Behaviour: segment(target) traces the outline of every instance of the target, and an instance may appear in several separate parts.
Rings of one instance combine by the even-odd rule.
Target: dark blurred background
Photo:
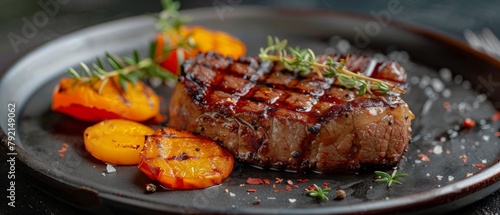
[[[0,74],[4,73],[6,68],[29,51],[47,42],[67,34],[97,24],[126,17],[159,12],[161,8],[160,2],[156,0],[138,1],[134,0],[0,0]],[[500,35],[500,2],[496,0],[473,1],[463,0],[459,1],[447,0],[442,1],[426,0],[392,0],[405,7],[402,12],[392,16],[393,20],[408,23],[443,33],[465,42],[464,31],[468,29],[474,32],[479,32],[486,28],[490,29],[495,35]],[[369,16],[374,12],[386,9],[389,1],[365,1],[355,0],[347,1],[313,0],[306,1],[290,0],[269,1],[257,0],[185,0],[181,2],[183,9],[202,7],[214,8],[215,14],[218,6],[230,5],[234,7],[249,5],[267,5],[289,7],[304,7],[330,9],[364,14]],[[4,211],[8,214],[80,214],[84,212],[56,200],[37,189],[20,171],[16,176],[16,209],[6,208],[6,198],[2,197],[0,214]],[[449,214],[459,214],[498,215],[500,211],[500,190],[476,203]],[[1,162],[1,187],[5,190],[7,185],[6,172],[8,167],[6,162]],[[38,17],[36,32],[29,31],[25,26],[36,21]],[[48,9],[53,13],[46,13],[46,17],[40,12]],[[5,154],[3,151],[0,155],[0,160],[6,160]]]

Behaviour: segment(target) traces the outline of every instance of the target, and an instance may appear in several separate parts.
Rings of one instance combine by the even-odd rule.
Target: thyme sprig
[[[339,62],[334,61],[331,57],[326,57],[326,62],[318,62],[319,59],[311,49],[301,49],[298,47],[293,48],[287,45],[287,40],[281,40],[277,37],[268,36],[268,47],[260,49],[259,57],[265,61],[272,61],[281,62],[286,70],[297,72],[301,75],[306,75],[313,71],[317,73],[319,77],[333,77],[337,79],[341,85],[349,89],[357,89],[359,95],[369,94],[373,94],[373,91],[381,94],[385,94],[390,90],[394,90],[400,93],[405,93],[404,90],[392,84],[373,78],[361,75],[350,71],[345,67],[346,63],[346,59]]]
[[[157,50],[157,42],[152,42],[149,51],[149,56],[142,59],[137,50],[134,51],[132,56],[119,57],[110,53],[106,53],[104,57],[97,57],[96,62],[89,66],[81,61],[80,66],[80,71],[71,68],[67,71],[72,77],[76,79],[75,83],[90,84],[94,84],[101,81],[97,91],[100,94],[103,88],[110,80],[117,81],[123,91],[127,91],[127,83],[132,83],[134,86],[138,81],[149,78],[158,78],[162,80],[176,80],[174,73],[167,70],[159,65],[165,58],[169,56],[172,51],[176,51],[179,66],[184,60],[184,50],[196,47],[190,36],[181,36],[180,29],[190,19],[179,14],[180,3],[172,0],[162,0],[163,10],[157,17],[156,27],[159,32],[166,33],[172,33],[169,35],[178,35],[176,45],[170,46],[169,41],[165,41],[162,50]],[[112,79],[117,76],[117,79]]]
[[[328,195],[329,191],[331,191],[331,188],[322,188],[318,186],[315,184],[313,184],[314,188],[315,189],[306,189],[306,193],[307,195],[315,198],[320,201],[328,201],[329,199],[327,195]]]
[[[387,187],[391,187],[392,184],[396,184],[400,185],[403,184],[399,181],[395,179],[399,178],[406,177],[409,175],[401,173],[397,174],[397,169],[394,169],[394,170],[390,176],[388,173],[381,171],[375,171],[375,174],[379,176],[379,178],[374,181],[376,182],[383,183],[387,183]]]

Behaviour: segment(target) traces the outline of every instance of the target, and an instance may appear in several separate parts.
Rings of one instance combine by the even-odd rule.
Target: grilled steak
[[[325,172],[342,169],[355,169],[362,166],[379,165],[388,166],[397,164],[405,152],[411,136],[410,122],[414,117],[407,105],[398,95],[388,93],[382,97],[368,94],[358,95],[356,91],[337,86],[333,78],[321,78],[312,72],[306,77],[287,71],[282,71],[279,65],[267,62],[261,62],[256,58],[248,57],[235,60],[212,53],[198,55],[185,62],[169,107],[170,115],[169,126],[177,129],[186,130],[209,137],[218,142],[242,162],[271,168],[306,171],[313,170]],[[406,72],[395,62],[376,63],[372,58],[352,55],[346,66],[351,71],[363,73],[372,77],[384,79],[394,83],[403,83],[406,79]],[[342,56],[333,56],[336,61]]]

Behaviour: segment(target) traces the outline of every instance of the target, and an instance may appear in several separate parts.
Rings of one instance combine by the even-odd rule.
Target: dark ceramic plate
[[[202,190],[182,191],[161,190],[152,194],[144,194],[144,184],[152,182],[134,166],[116,167],[117,173],[106,173],[106,165],[90,156],[83,147],[82,132],[90,124],[50,111],[51,94],[57,79],[65,74],[65,69],[82,61],[88,62],[107,51],[127,55],[134,49],[145,51],[154,35],[153,20],[148,17],[136,17],[103,24],[68,35],[38,48],[15,63],[2,78],[0,90],[1,123],[3,130],[7,130],[8,103],[16,104],[16,150],[20,168],[28,172],[44,191],[84,209],[95,212],[184,213],[301,214],[366,214],[443,212],[458,209],[496,191],[500,186],[500,147],[497,135],[499,123],[491,119],[500,107],[499,62],[452,39],[424,30],[393,22],[386,26],[368,18],[329,10],[284,9],[255,7],[239,7],[236,13],[218,14],[211,8],[185,11],[194,18],[192,23],[226,31],[240,38],[247,44],[249,55],[257,54],[258,47],[264,46],[267,34],[289,39],[290,44],[313,48],[317,53],[348,50],[359,51],[356,47],[364,46],[363,52],[379,57],[398,60],[408,70],[409,91],[404,97],[417,117],[413,122],[414,137],[404,158],[398,165],[399,172],[408,173],[409,177],[400,179],[403,184],[387,188],[385,184],[375,183],[373,169],[329,174],[279,172],[238,165],[228,179],[221,185]],[[344,189],[348,198],[318,203],[304,194],[304,189],[313,183],[321,185],[325,182],[335,189]],[[243,185],[248,177],[257,177],[271,180],[271,185]],[[476,126],[466,130],[460,125],[467,116],[477,121]],[[168,100],[172,88],[160,87],[157,91]],[[276,178],[281,178],[285,181],[273,187]],[[286,187],[286,180],[291,180],[296,186]],[[69,147],[66,152],[58,152],[65,144]],[[298,179],[309,179],[309,182],[298,183]],[[254,188],[257,192],[247,193],[248,188]]]

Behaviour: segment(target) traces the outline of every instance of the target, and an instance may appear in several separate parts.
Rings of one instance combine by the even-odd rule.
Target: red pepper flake
[[[315,186],[313,185],[308,186],[305,190],[308,191],[316,191],[317,190]]]
[[[256,189],[250,188],[246,190],[248,191],[246,192],[256,192]]]
[[[494,134],[498,137],[500,137],[500,131],[498,132],[497,132]]]
[[[283,189],[277,189],[273,191],[276,193],[278,193],[283,191]]]
[[[426,152],[430,153],[433,153],[433,149],[430,149]]]
[[[300,183],[304,183],[309,181],[309,179],[297,179],[297,182]]]
[[[466,128],[470,128],[474,127],[476,122],[470,118],[466,118],[465,120],[464,118],[463,126]]]
[[[480,169],[484,168],[484,165],[480,163],[474,165],[476,166],[476,167]]]
[[[500,119],[500,112],[497,112],[493,115],[492,115],[491,119],[496,122],[497,121],[499,121]]]
[[[329,183],[327,182],[323,182],[323,188],[329,188]]]
[[[276,184],[279,184],[283,182],[283,179],[279,178],[276,178],[275,181]]]
[[[417,155],[419,156],[417,157],[421,158],[421,160],[426,162],[431,161],[430,158],[425,154],[421,153]]]
[[[258,178],[253,178],[249,177],[246,181],[247,184],[256,185],[260,185],[264,183],[262,179]]]
[[[448,110],[451,106],[451,104],[447,101],[443,103],[443,105],[444,109]]]
[[[464,164],[467,162],[468,157],[464,154],[465,155],[462,155],[458,158],[461,158],[462,159]]]
[[[287,184],[289,185],[293,185],[294,184],[292,180],[287,180]]]
[[[276,184],[273,184],[272,187],[275,188],[276,188]]]
[[[446,150],[446,154],[451,154],[451,151],[450,150]]]
[[[61,147],[58,151],[59,152],[59,156],[62,158],[64,158],[65,154],[64,154],[68,149],[68,147],[69,145],[65,143],[63,143]]]
[[[293,189],[288,185],[287,184],[285,188],[287,191],[291,191]]]
[[[263,179],[264,184],[269,185],[270,184],[270,180],[268,179]]]

